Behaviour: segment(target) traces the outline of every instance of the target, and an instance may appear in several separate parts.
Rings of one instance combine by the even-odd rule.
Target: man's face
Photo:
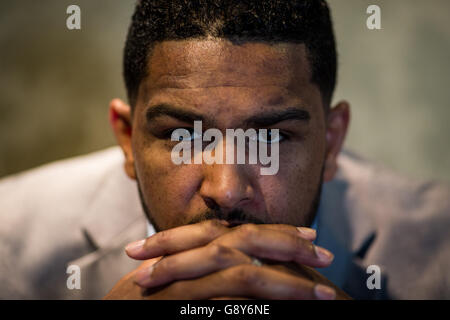
[[[215,216],[237,222],[283,223],[298,226],[307,225],[311,222],[319,196],[323,175],[327,181],[333,173],[327,171],[326,160],[331,150],[328,137],[326,114],[319,87],[311,81],[311,72],[304,44],[286,44],[248,43],[237,45],[225,40],[205,39],[206,40],[168,41],[156,44],[148,61],[148,75],[141,84],[136,105],[130,120],[132,129],[131,140],[132,155],[128,155],[129,175],[137,178],[144,207],[158,231],[190,223]],[[193,129],[192,116],[203,120],[203,132],[209,128],[217,128],[225,135],[225,129],[279,129],[281,140],[279,144],[279,169],[276,175],[260,175],[260,164],[174,164],[171,159],[172,148],[179,142],[171,141],[171,131],[180,128]],[[306,118],[285,116],[280,119],[280,115],[292,114],[293,109],[310,116]],[[148,111],[162,106],[164,110],[148,118]]]

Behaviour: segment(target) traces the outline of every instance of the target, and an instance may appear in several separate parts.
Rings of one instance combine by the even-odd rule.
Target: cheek
[[[289,148],[289,152],[280,153],[280,166],[278,174],[271,176],[260,176],[260,184],[264,199],[270,216],[272,220],[281,223],[286,223],[299,226],[304,225],[308,221],[311,208],[319,187],[323,165],[324,143],[318,143],[318,139],[294,148]]]
[[[183,213],[186,212],[192,197],[195,193],[199,178],[198,171],[194,165],[176,165],[171,161],[170,152],[170,148],[162,142],[158,141],[151,143],[141,143],[137,137],[133,147],[135,155],[135,162],[136,172],[145,202],[155,222],[164,229],[175,226],[180,225],[184,218]]]

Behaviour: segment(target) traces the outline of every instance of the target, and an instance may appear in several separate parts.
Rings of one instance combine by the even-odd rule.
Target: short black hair
[[[333,28],[328,6],[325,0],[138,0],[129,29],[124,50],[123,72],[129,103],[133,109],[136,102],[140,84],[147,75],[147,68],[148,60],[153,44],[167,40],[177,40],[203,38],[210,36],[241,42],[261,41],[274,42],[289,42],[305,44],[312,71],[312,82],[319,86],[326,107],[330,103],[336,82],[337,64],[337,56]]]

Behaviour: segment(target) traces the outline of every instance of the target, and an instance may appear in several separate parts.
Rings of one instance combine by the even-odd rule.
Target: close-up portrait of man
[[[51,2],[68,22],[61,32],[75,43],[84,43],[79,49],[67,49],[54,30],[45,37],[23,37],[37,50],[22,50],[17,39],[0,57],[5,65],[22,58],[21,67],[7,67],[2,111],[8,119],[17,113],[16,137],[7,138],[28,151],[19,157],[17,149],[3,147],[5,159],[0,184],[0,299],[167,299],[171,300],[242,299],[286,300],[385,299],[450,299],[450,173],[444,159],[450,159],[445,143],[430,143],[413,135],[424,125],[446,142],[449,133],[438,126],[446,111],[434,111],[431,98],[419,113],[406,99],[394,109],[397,97],[416,97],[405,90],[421,79],[420,88],[410,89],[418,95],[435,87],[427,81],[438,59],[423,67],[440,49],[413,43],[427,52],[427,58],[408,58],[407,52],[396,57],[386,39],[378,54],[368,55],[363,38],[382,39],[381,32],[393,32],[392,43],[410,33],[427,38],[417,30],[395,28],[379,19],[396,20],[394,6],[361,4],[357,12],[346,6],[346,15],[359,15],[361,38],[352,37],[344,16],[343,2],[319,0],[128,0],[126,15],[119,4],[120,20],[108,8],[97,21],[93,13],[104,10],[81,0],[76,6]],[[359,133],[351,135],[350,145],[380,160],[391,143],[394,168],[406,167],[406,175],[372,162],[345,146],[350,125]],[[344,39],[342,47],[357,58],[338,58],[339,37],[335,38],[335,20]],[[421,144],[424,168],[421,172],[408,146]],[[334,98],[341,67],[348,76],[339,92],[350,99]],[[449,37],[436,34],[428,38],[450,51]],[[45,108],[71,91],[73,98],[62,98],[70,107]],[[436,73],[432,73],[442,100],[449,95]],[[375,73],[393,59],[399,71]],[[50,54],[56,71],[38,72],[45,64]],[[101,97],[103,106],[98,114],[89,95]],[[110,31],[90,35],[89,41],[83,39],[100,24]],[[108,140],[94,140],[110,133],[117,145]],[[2,121],[4,137],[8,137],[8,121]],[[365,98],[372,112],[363,116]],[[11,18],[21,6],[10,4]],[[109,119],[110,132],[98,126]],[[430,21],[426,30],[441,30]],[[422,76],[401,74],[416,69]],[[111,65],[123,74],[107,72]],[[13,105],[26,105],[20,114]],[[335,7],[339,15],[332,20],[331,12]],[[81,126],[96,128],[78,133]],[[39,146],[39,136],[45,137],[45,145]],[[83,147],[82,142],[92,141],[92,147]],[[21,167],[18,158],[29,159]],[[46,164],[59,158],[75,157]],[[398,61],[406,61],[403,70]],[[425,52],[412,50],[412,55]]]

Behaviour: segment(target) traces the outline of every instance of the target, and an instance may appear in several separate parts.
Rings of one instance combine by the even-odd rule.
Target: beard
[[[264,221],[240,208],[236,208],[230,211],[225,212],[220,207],[209,205],[209,208],[204,211],[197,214],[190,220],[186,224],[186,225],[199,223],[206,220],[215,219],[224,220],[230,223],[231,226],[247,223],[260,224],[266,224],[268,223],[273,224],[275,223],[286,224],[282,222],[272,221]],[[315,189],[316,191],[313,200],[305,217],[305,226],[310,227],[316,217],[321,198],[323,179],[324,166],[321,173],[319,182]],[[159,232],[163,230],[155,221],[145,201],[140,184],[140,180],[136,174],[137,186],[141,205],[146,216],[149,221],[153,226],[156,232]]]

